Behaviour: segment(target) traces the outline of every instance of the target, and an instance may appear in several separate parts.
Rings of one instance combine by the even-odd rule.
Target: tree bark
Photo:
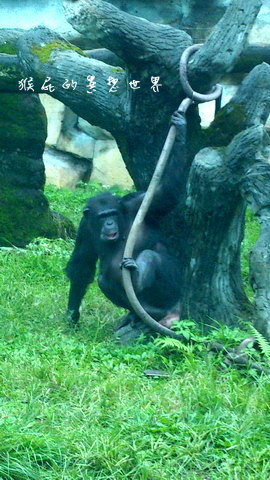
[[[261,0],[252,0],[248,2],[241,0],[235,1],[233,0],[230,4],[223,16],[212,31],[204,45],[195,55],[191,67],[191,72],[195,74],[199,71],[201,76],[212,79],[216,82],[223,75],[232,70],[244,48],[247,44],[247,36],[254,22],[262,4]]]
[[[266,44],[248,44],[241,54],[236,63],[231,71],[233,74],[237,73],[241,73],[243,74],[248,73],[257,65],[264,62],[270,63],[270,46]],[[90,58],[94,58],[102,61],[111,65],[125,67],[124,61],[110,50],[105,48],[97,48],[90,50],[84,50],[84,53]],[[2,63],[1,60],[1,55],[0,58],[0,63]]]
[[[240,317],[250,319],[254,317],[254,310],[244,292],[241,276],[240,261],[240,248],[244,232],[244,220],[246,204],[241,196],[239,186],[247,171],[254,163],[259,155],[266,162],[268,138],[263,126],[270,112],[270,66],[265,63],[254,68],[246,78],[233,98],[218,114],[209,129],[204,132],[205,136],[203,140],[207,146],[196,155],[192,164],[187,182],[186,215],[189,235],[187,239],[188,251],[184,251],[191,263],[186,263],[185,278],[187,297],[184,302],[185,307],[184,314],[203,319],[208,318],[209,325],[217,319],[228,324],[236,325]],[[270,170],[270,165],[266,163],[266,170]],[[266,291],[269,287],[265,284]]]
[[[249,127],[256,124],[264,124],[269,116],[270,106],[270,68],[268,64],[262,63],[261,65],[257,65],[247,76],[239,87],[236,93],[229,103],[228,103],[221,109],[208,129],[204,132],[206,137],[205,144],[215,146],[225,146],[231,141],[236,134]]]
[[[244,291],[241,277],[240,258],[240,246],[243,239],[244,225],[245,204],[240,196],[238,186],[244,172],[254,160],[263,143],[264,131],[262,126],[254,126],[238,134],[226,148],[205,148],[196,155],[190,171],[187,187],[187,221],[189,229],[189,236],[188,241],[190,262],[187,266],[185,280],[187,296],[184,301],[185,309],[183,314],[202,319],[203,323],[211,324],[217,321],[236,326],[239,318],[251,318],[253,311]]]
[[[270,64],[270,46],[266,44],[266,45],[255,44],[253,45],[248,45],[242,53],[239,58],[232,71],[232,73],[247,73],[258,64],[265,62]]]
[[[179,60],[183,50],[193,42],[186,33],[164,25],[158,25],[124,13],[105,1],[97,0],[65,0],[64,5],[68,19],[74,28],[88,37],[98,38],[100,46],[110,50],[114,55],[95,53],[90,58],[48,29],[40,27],[26,32],[16,32],[15,52],[18,56],[19,65],[14,63],[11,71],[4,67],[4,80],[0,80],[0,91],[13,85],[15,76],[33,77],[36,92],[40,92],[46,77],[51,77],[55,90],[50,94],[67,105],[81,117],[111,132],[116,139],[127,167],[138,189],[146,189],[166,136],[170,117],[184,97],[179,80]],[[251,262],[255,299],[254,306],[247,299],[242,285],[240,263],[240,245],[243,237],[244,215],[246,206],[245,179],[250,179],[249,170],[255,167],[259,155],[263,163],[267,139],[263,127],[270,110],[270,66],[264,63],[253,69],[243,82],[234,98],[219,112],[211,126],[206,130],[201,129],[197,106],[193,106],[187,114],[188,123],[187,162],[182,167],[183,177],[179,192],[179,207],[167,221],[168,238],[174,230],[174,241],[183,266],[183,281],[182,316],[188,315],[205,325],[220,322],[237,326],[239,317],[252,319],[256,318],[260,330],[270,334],[266,319],[269,297],[268,273],[260,274],[255,253]],[[192,88],[204,93],[226,73],[232,71],[247,46],[247,37],[261,5],[261,0],[232,0],[225,14],[216,26],[202,48],[191,59],[188,70]],[[261,243],[252,250],[269,258],[266,245],[268,212],[266,204],[261,211],[262,225]],[[87,93],[87,75],[94,75],[97,82],[95,93]],[[119,87],[115,93],[110,93],[107,81],[109,76],[117,77]],[[68,75],[69,80],[73,79],[78,84],[75,91],[65,90],[62,86]],[[151,87],[152,76],[159,77],[160,91],[156,94]],[[255,201],[259,187],[267,199],[268,187],[262,185],[253,188]],[[140,82],[138,90],[132,90],[129,84],[133,79]],[[264,166],[267,173],[270,167],[265,161]],[[5,30],[1,32],[2,38],[9,33]],[[117,67],[118,56],[123,62]],[[254,178],[261,175],[255,169]],[[112,61],[110,65],[101,60]]]
[[[259,221],[261,229],[259,238],[252,249],[250,257],[250,282],[255,294],[254,307],[254,322],[257,329],[263,333],[268,338],[270,338],[270,199],[270,168],[269,163],[258,162],[251,166],[243,179],[241,186],[241,192],[244,198],[249,205]],[[267,147],[270,142],[268,137]]]

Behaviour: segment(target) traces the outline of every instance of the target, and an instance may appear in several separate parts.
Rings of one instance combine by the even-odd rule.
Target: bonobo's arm
[[[89,283],[93,282],[96,268],[97,256],[90,233],[87,228],[85,219],[83,216],[79,227],[74,249],[66,268],[66,272],[70,282],[70,288],[67,315],[68,319],[71,323],[76,324],[80,318],[79,309],[80,305]]]
[[[180,186],[182,182],[185,165],[186,155],[186,120],[184,112],[175,111],[171,118],[171,124],[176,127],[176,138],[160,182],[157,189],[147,215],[148,219],[153,218],[153,214],[164,215],[173,209],[178,203],[180,192]]]
[[[146,216],[146,220],[150,221],[154,221],[161,215],[168,213],[177,204],[179,197],[180,186],[183,181],[183,173],[185,169],[186,151],[186,121],[185,114],[175,111],[171,118],[171,122],[176,128],[176,138],[160,182],[157,188],[153,199]],[[145,193],[143,192],[135,192],[122,197],[122,205],[127,212],[131,215],[135,215],[139,208],[143,200]]]

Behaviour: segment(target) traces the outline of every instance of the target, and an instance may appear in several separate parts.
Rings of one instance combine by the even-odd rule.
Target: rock
[[[69,130],[61,133],[56,144],[56,148],[61,151],[73,154],[78,157],[82,157],[82,158],[91,160],[94,155],[95,144],[95,140],[91,137],[76,128],[73,128]]]
[[[128,173],[117,145],[110,132],[90,124],[75,114],[67,107],[57,100],[45,94],[40,96],[48,118],[48,136],[46,140],[47,147],[43,155],[46,171],[46,182],[61,187],[74,188],[77,182],[81,180],[87,182],[91,176],[91,181],[95,181],[106,185],[117,185],[124,188],[131,188],[133,182]]]
[[[232,76],[227,75],[219,82],[223,88],[222,94],[221,107],[228,103],[236,92],[238,87],[237,84],[237,79]],[[204,103],[199,104],[199,112],[201,119],[201,124],[203,128],[208,127],[213,120],[215,115],[215,100],[210,102]]]
[[[59,188],[64,187],[73,189],[79,181],[88,182],[92,171],[92,163],[89,159],[77,158],[73,155],[50,148],[46,148],[43,157],[46,175],[46,183],[55,185]]]
[[[116,143],[114,140],[97,140],[95,144],[95,149],[93,161],[93,169],[91,177],[91,180],[106,185],[117,185],[126,189],[132,188],[133,182],[126,168]]]
[[[118,342],[122,345],[129,345],[135,343],[143,334],[148,340],[150,336],[154,336],[147,326],[140,321],[139,320],[135,323],[129,323],[126,325],[121,327],[116,330],[114,335]]]
[[[249,38],[249,44],[261,44],[263,45],[270,44],[270,31],[269,27],[270,21],[270,0],[263,0],[263,4],[258,15],[254,25],[250,33]]]
[[[78,125],[77,123],[78,128],[96,140],[109,140],[113,139],[113,137],[110,132],[107,131],[99,127],[91,125],[90,123],[85,120],[81,118],[78,118]]]
[[[64,104],[50,96],[46,94],[41,94],[43,95],[39,95],[40,100],[45,109],[47,117],[48,125],[46,143],[49,146],[56,146],[59,137],[61,132],[64,118],[65,110],[66,108]]]
[[[57,237],[59,237],[65,239],[71,238],[74,239],[76,238],[76,230],[72,222],[66,217],[57,211],[51,210],[52,218],[56,232],[57,232]],[[55,238],[55,237],[54,233],[51,238]],[[47,233],[47,237],[50,238],[50,237]]]
[[[69,107],[65,106],[64,116],[63,120],[62,131],[65,132],[66,132],[71,129],[74,128],[78,127],[78,122],[79,118]]]

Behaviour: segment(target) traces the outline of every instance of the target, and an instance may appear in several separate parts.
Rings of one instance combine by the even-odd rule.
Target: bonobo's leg
[[[137,269],[132,271],[132,278],[135,291],[142,305],[149,314],[157,320],[161,320],[174,306],[179,301],[180,293],[180,267],[176,259],[165,253],[160,253],[150,250],[143,250],[138,256],[136,260]]]
[[[157,252],[150,250],[143,250],[138,256],[136,260],[137,269],[134,272],[133,276],[135,284],[136,292],[138,295],[142,290],[153,287],[157,276],[157,272],[160,268],[161,264],[161,260],[160,256]]]
[[[180,276],[180,266],[177,260],[169,255],[163,248],[161,251],[145,250],[141,252],[135,260],[128,258],[122,262],[122,268],[128,268],[131,272],[132,282],[139,301],[148,314],[161,323],[169,328],[171,327],[173,322],[179,320],[179,315],[178,311],[181,281]],[[116,331],[116,335],[121,344],[126,344],[131,343],[142,334],[148,335],[150,332],[149,327],[145,325],[135,313],[132,311],[122,319],[122,323]]]
[[[67,274],[70,280],[70,287],[68,303],[67,315],[67,319],[71,325],[75,325],[78,323],[80,316],[79,310],[82,299],[86,291],[88,285],[92,279],[92,273],[90,269],[87,264],[81,262],[77,263],[74,262],[69,264],[67,268]]]
[[[70,324],[77,324],[79,320],[80,316],[79,310],[81,302],[86,290],[88,283],[84,284],[79,284],[75,282],[71,282],[69,294],[68,305],[67,316],[67,320],[68,320]]]

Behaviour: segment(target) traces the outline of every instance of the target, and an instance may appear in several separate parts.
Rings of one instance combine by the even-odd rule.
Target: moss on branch
[[[79,48],[73,45],[65,43],[65,42],[56,41],[43,46],[33,46],[31,50],[33,54],[34,55],[43,63],[48,63],[50,59],[50,57],[54,50],[57,49],[61,51],[68,50],[74,51],[80,55],[86,57],[88,56]]]

